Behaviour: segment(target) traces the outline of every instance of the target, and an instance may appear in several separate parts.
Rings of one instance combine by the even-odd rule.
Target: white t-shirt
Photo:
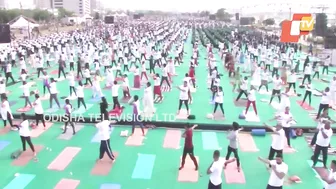
[[[185,77],[183,80],[183,82],[186,82],[189,89],[190,86],[190,84],[191,78],[189,77]]]
[[[283,113],[280,114],[280,120],[282,124],[282,126],[286,128],[290,127],[289,119],[290,121],[292,118],[292,114],[290,112],[287,114],[283,112]]]
[[[160,86],[160,82],[161,82],[159,78],[155,78],[154,81],[154,86]]]
[[[273,131],[279,134],[274,134],[272,141],[271,147],[275,150],[283,150],[284,148],[284,146],[286,138],[285,133],[283,129],[278,130],[280,131]]]
[[[57,94],[56,82],[55,84],[55,82],[51,82],[50,85],[50,94]]]
[[[168,70],[166,66],[164,69],[163,67],[162,73],[162,77],[168,77]]]
[[[222,183],[222,173],[224,165],[225,160],[222,158],[221,158],[217,161],[213,162],[212,166],[210,168],[211,173],[210,176],[210,180],[212,184],[217,186],[218,185]]]
[[[69,75],[68,78],[69,82],[69,86],[73,87],[74,85],[75,87],[75,77],[73,75]]]
[[[282,81],[279,77],[279,79],[275,79],[273,80],[274,90],[281,90]]]
[[[83,86],[77,86],[76,91],[77,97],[80,98],[84,98],[84,90]]]
[[[223,103],[223,96],[224,96],[223,92],[217,92],[215,98],[215,102],[218,103]]]
[[[322,95],[320,104],[329,104],[330,100],[330,94],[331,93],[327,92],[326,93]]]
[[[255,90],[250,90],[248,96],[248,100],[253,102],[254,101],[256,100]]]
[[[101,122],[96,124],[97,129],[98,127],[98,132],[100,137],[101,138],[99,139],[104,141],[110,139],[110,127],[109,129],[110,122],[107,120],[105,120]]]
[[[112,88],[112,97],[118,97],[119,89],[119,85],[113,85]]]
[[[329,137],[325,138],[324,138],[322,134],[322,131],[319,131],[317,136],[316,143],[318,145],[322,147],[328,147],[330,143],[332,135],[333,135],[333,133],[332,129],[327,129],[329,130],[323,129],[324,133]]]
[[[295,83],[297,78],[296,74],[294,72],[293,74],[291,73],[288,78],[288,83]]]
[[[2,94],[6,93],[6,87],[5,83],[1,84],[0,85],[0,94]]]
[[[277,187],[283,186],[285,178],[285,177],[281,179],[277,177],[277,176],[272,169],[271,173],[268,183],[270,186]],[[276,160],[271,160],[270,163],[270,165],[275,165],[277,171],[282,173],[287,174],[288,170],[288,165],[283,162],[280,165],[276,163]]]
[[[129,87],[129,79],[128,78],[124,78],[124,80],[122,84],[123,87]]]
[[[240,86],[240,89],[243,90],[247,90],[247,81],[245,80],[243,80]]]
[[[180,86],[179,89],[180,87],[180,100],[188,100],[189,98],[188,94],[189,88],[184,86]]]
[[[30,121],[26,120],[20,123],[19,133],[21,135],[19,136],[28,137],[32,134],[31,133],[29,127],[29,122]]]
[[[34,103],[35,105],[34,106],[34,110],[36,114],[43,114],[44,113],[43,108],[41,102],[41,100],[40,99],[36,99]]]
[[[22,85],[23,92],[23,96],[28,97],[29,97],[30,94],[29,89],[30,88],[28,84],[24,84],[26,85]]]
[[[335,182],[331,184],[326,184],[324,188],[327,189],[336,189],[336,182]],[[330,176],[327,178],[332,179],[336,180],[336,172],[330,172],[329,175]]]

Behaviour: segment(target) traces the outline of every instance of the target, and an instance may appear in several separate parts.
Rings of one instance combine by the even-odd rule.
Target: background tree
[[[69,17],[74,16],[74,13],[70,11],[67,11],[67,10],[63,8],[59,8],[58,11],[58,17],[61,18]]]
[[[94,19],[99,20],[100,18],[100,14],[97,12],[95,12],[94,15]]]
[[[209,11],[201,11],[200,13],[199,11],[199,16],[202,17],[209,17],[210,13]]]
[[[45,10],[36,9],[28,10],[13,9],[9,10],[0,10],[0,23],[7,23],[19,16],[22,15],[26,17],[34,19],[36,21],[49,21],[52,17],[53,15],[49,12]]]
[[[227,12],[226,11],[224,8],[221,8],[217,10],[216,15],[217,19],[228,22],[230,22],[232,15],[231,15]]]
[[[265,20],[262,22],[262,23],[267,26],[271,26],[275,24],[275,22],[274,18],[269,18]]]

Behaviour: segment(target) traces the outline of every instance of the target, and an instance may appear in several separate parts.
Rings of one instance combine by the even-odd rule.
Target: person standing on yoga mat
[[[35,94],[35,102],[34,100],[33,104],[35,115],[36,126],[38,126],[40,120],[43,124],[45,130],[46,128],[46,126],[44,118],[44,112],[41,102],[39,94]]]
[[[31,136],[30,125],[25,113],[22,113],[21,116],[22,121],[18,126],[17,124],[18,131],[19,129],[19,134],[21,139],[23,151],[24,153],[26,150],[26,142],[29,145],[33,153],[34,157],[34,161],[37,161],[36,153],[33,143],[32,145]]]
[[[264,123],[264,126],[272,131],[273,136],[272,139],[271,147],[269,153],[268,160],[273,160],[275,155],[275,154],[281,156],[283,155],[283,151],[286,138],[285,132],[281,124],[278,123],[275,127],[272,127]]]
[[[320,103],[318,110],[318,112],[316,118],[317,119],[319,119],[321,113],[326,110],[329,109],[329,104],[331,99],[330,98],[331,94],[330,96],[330,88],[328,87],[326,87],[324,91],[320,93],[322,93],[322,95]]]
[[[180,86],[176,86],[178,87],[176,88],[180,90],[179,105],[177,115],[181,114],[180,113],[181,107],[182,109],[182,104],[184,104],[187,111],[187,115],[188,115],[190,114],[189,109],[188,101],[189,97],[188,94],[189,89],[188,84],[185,80],[183,83],[184,84]]]
[[[71,100],[67,99],[65,100],[65,104],[66,104],[64,108],[65,110],[65,114],[63,118],[63,120],[65,123],[64,128],[64,132],[61,134],[65,134],[66,133],[68,124],[70,124],[73,130],[73,135],[75,135],[76,134],[74,122],[73,124],[72,119],[72,115],[71,117],[72,109],[72,104],[71,106],[70,101]]]
[[[57,96],[58,90],[57,92],[56,80],[53,78],[50,79],[51,81],[49,85],[50,95],[49,101],[50,105],[50,108],[54,107],[53,106],[53,100],[55,101],[59,108],[60,108],[60,104]]]
[[[113,104],[113,109],[119,108],[120,109],[121,107],[118,99],[119,91],[119,86],[117,82],[118,81],[114,81],[114,82],[111,88],[112,92]]]
[[[287,137],[287,141],[288,147],[292,148],[291,147],[290,139],[291,126],[291,122],[294,121],[293,118],[292,114],[290,112],[290,108],[288,107],[286,107],[284,112],[280,113],[280,115],[275,117],[274,119],[270,120],[271,121],[276,120],[280,121],[282,127],[285,133],[286,139]]]
[[[131,101],[130,99],[130,101],[129,104],[133,106],[133,114],[132,119],[133,117],[132,124],[132,132],[131,136],[133,136],[135,131],[135,126],[138,125],[139,125],[142,131],[143,136],[145,136],[144,125],[142,122],[140,112],[141,114],[140,107],[140,103],[139,98],[136,94]]]
[[[266,189],[282,189],[284,184],[286,174],[288,173],[288,166],[287,164],[283,162],[283,158],[282,155],[278,154],[277,153],[276,160],[272,160],[264,159],[260,157],[258,159],[264,163],[269,165],[271,167],[271,171],[269,180]]]
[[[1,115],[4,125],[5,128],[7,125],[7,119],[11,127],[11,130],[16,131],[17,129],[18,128],[14,127],[13,122],[13,117],[10,107],[10,103],[9,105],[8,99],[6,95],[3,95],[1,99],[2,102],[1,105],[0,111]]]
[[[103,121],[100,122],[96,124],[96,128],[97,127],[101,142],[100,143],[100,150],[99,157],[97,160],[97,162],[101,161],[103,158],[105,153],[107,153],[108,157],[110,158],[112,162],[115,160],[115,157],[112,152],[110,145],[110,134],[111,132],[110,127],[110,123],[108,119],[108,117],[103,117]]]
[[[193,130],[199,125],[195,125],[191,126],[190,124],[187,124],[185,127],[185,131],[182,135],[183,138],[185,138],[185,144],[184,146],[182,159],[180,168],[178,169],[181,170],[183,169],[185,164],[186,156],[189,155],[189,156],[193,162],[195,166],[195,169],[197,172],[198,168],[198,163],[194,155],[193,135]]]
[[[303,100],[301,104],[301,106],[303,106],[307,97],[308,97],[309,106],[311,106],[311,97],[313,88],[312,87],[311,81],[309,81],[305,88],[306,88],[306,90]]]
[[[321,178],[326,184],[324,185],[324,189],[336,189],[336,160],[332,160],[331,162],[329,174],[327,175],[322,175]]]
[[[234,153],[234,156],[236,160],[237,164],[237,169],[239,173],[240,171],[240,161],[238,153],[238,133],[244,128],[239,128],[239,124],[237,122],[233,122],[232,125],[233,130],[231,130],[227,136],[228,141],[229,139],[229,144],[227,149],[226,160],[228,161],[230,157],[232,152]],[[224,165],[224,169],[226,168]]]
[[[273,100],[274,97],[277,96],[280,104],[281,100],[281,95],[280,93],[282,85],[282,81],[279,76],[280,75],[276,75],[275,79],[273,79],[273,87],[272,94],[269,104],[271,104]]]
[[[313,156],[312,158],[313,162],[313,168],[316,166],[319,156],[322,150],[323,162],[324,168],[326,168],[327,159],[328,153],[328,148],[330,144],[331,138],[333,134],[333,130],[331,129],[330,122],[325,122],[324,125],[324,127],[322,127],[317,135],[316,143]]]
[[[243,80],[241,80],[240,85],[239,93],[236,99],[236,102],[240,99],[243,94],[244,94],[247,99],[248,95],[247,91],[248,83],[248,78],[245,76]]]
[[[321,128],[323,128],[325,123],[329,121],[332,124],[336,123],[336,121],[332,120],[329,116],[328,114],[328,110],[324,110],[318,121],[317,127],[314,131],[315,133],[311,141],[310,145],[313,146],[316,144],[317,136]]]
[[[220,158],[220,151],[216,150],[215,150],[213,154],[213,161],[212,163],[207,170],[207,174],[210,175],[210,179],[208,185],[208,189],[221,189],[222,187],[222,175],[223,167],[226,167],[226,165],[235,161],[235,159],[234,159],[223,161],[223,158]]]

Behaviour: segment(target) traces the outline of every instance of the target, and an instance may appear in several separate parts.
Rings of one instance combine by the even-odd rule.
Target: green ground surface
[[[195,131],[194,136],[195,154],[199,157],[200,163],[199,174],[202,174],[197,183],[182,183],[177,181],[178,174],[179,160],[182,153],[182,149],[167,149],[163,148],[163,142],[167,129],[161,129],[149,130],[143,145],[138,147],[131,147],[125,145],[126,138],[119,136],[121,131],[130,128],[126,127],[115,127],[111,135],[111,144],[112,150],[119,153],[116,162],[108,176],[92,176],[90,173],[95,163],[99,150],[99,143],[91,143],[92,138],[96,132],[95,128],[89,125],[85,127],[81,130],[69,141],[57,139],[61,132],[59,123],[54,125],[37,138],[33,138],[34,145],[43,145],[44,149],[38,154],[39,161],[36,163],[32,161],[27,165],[23,167],[11,166],[10,154],[21,147],[21,143],[17,132],[11,132],[5,135],[0,136],[0,141],[8,141],[12,142],[0,152],[0,170],[3,170],[0,182],[0,188],[3,188],[14,179],[16,173],[25,174],[32,174],[37,175],[25,189],[33,189],[42,187],[48,189],[54,188],[57,183],[63,178],[80,180],[80,184],[77,189],[98,189],[102,183],[111,183],[120,184],[122,189],[203,189],[207,187],[209,177],[205,173],[212,160],[212,156],[213,150],[205,150],[203,147],[204,139],[201,131]],[[246,184],[226,184],[224,177],[223,179],[223,188],[232,189],[261,188],[265,188],[269,177],[269,174],[262,163],[257,160],[258,156],[267,157],[271,138],[269,134],[265,137],[253,137],[256,145],[260,151],[252,153],[239,151],[243,171],[246,179]],[[290,189],[322,188],[321,183],[306,161],[312,154],[312,150],[308,147],[305,138],[301,137],[292,141],[293,147],[298,150],[295,154],[284,154],[285,161],[289,166],[289,175],[298,175],[302,180],[302,184],[296,184],[284,187]],[[145,154],[154,154],[156,157],[151,179],[147,180],[137,179],[132,179],[132,173],[138,157],[138,153]],[[52,171],[47,169],[48,165],[57,157],[64,148],[69,146],[82,148],[81,150],[64,171]],[[219,146],[222,147],[221,154],[225,156],[228,143],[225,132],[215,132]],[[182,147],[184,140],[181,140]]]
[[[238,119],[238,115],[246,108],[242,107],[236,107],[233,102],[236,97],[237,93],[232,91],[232,86],[228,77],[228,74],[222,65],[217,52],[215,58],[217,59],[218,63],[219,72],[223,74],[221,85],[224,90],[224,106],[226,119],[223,121],[217,121],[206,118],[207,114],[212,113],[214,107],[209,102],[211,97],[211,93],[207,88],[207,82],[206,59],[207,55],[205,47],[200,47],[200,52],[199,65],[196,69],[197,83],[198,87],[196,93],[192,94],[194,99],[192,104],[190,105],[192,114],[196,116],[196,120],[189,120],[187,121],[202,124],[229,124]],[[297,100],[302,100],[303,96],[299,97],[291,97],[291,111],[298,124],[295,126],[306,127],[315,127],[316,123],[308,114],[316,112],[320,101],[320,97],[312,96],[312,107],[316,108],[311,112],[309,112],[298,105]],[[164,92],[165,97],[163,103],[155,105],[157,111],[155,115],[151,120],[156,121],[167,121],[165,120],[168,114],[173,116],[177,113],[179,93],[178,89],[174,88],[171,92]],[[262,99],[269,99],[271,95],[263,95],[257,94],[257,106],[260,122],[246,122],[245,120],[241,120],[241,124],[247,126],[262,126],[262,123],[274,117],[275,110],[267,103],[259,101]],[[192,53],[191,36],[185,45],[185,54],[183,59],[184,65],[175,68],[178,76],[174,77],[173,84],[175,86],[181,85],[185,74],[188,73],[190,58]],[[23,107],[23,99],[19,98],[23,91],[19,89],[20,83],[10,86],[6,89],[12,91],[9,97],[9,101],[16,101],[17,103],[11,106],[13,112],[16,112],[17,109]],[[93,104],[92,108],[88,109],[82,116],[87,116],[99,113],[99,106],[98,102],[90,102],[90,100],[92,93],[91,89],[85,89],[86,104]],[[57,87],[60,92],[59,97],[65,96],[69,96],[68,80],[57,82]],[[313,80],[313,86],[316,88],[321,90],[325,88],[328,84],[318,80]],[[42,81],[37,80],[36,75],[32,75],[33,81],[37,82],[38,91],[42,91]],[[103,90],[104,93],[108,101],[112,103],[111,90]],[[125,103],[124,115],[130,115],[132,108]],[[55,66],[48,69],[49,76],[57,78],[57,74],[51,74],[53,70],[55,70],[59,67]],[[143,90],[132,90],[130,95],[138,95],[141,97],[143,94]],[[47,99],[43,105],[46,111],[49,107],[49,103]],[[130,85],[133,86],[133,74],[131,73],[129,77]],[[186,122],[186,120],[171,120],[170,118],[169,122]],[[298,93],[304,94],[304,89],[297,88]],[[18,68],[13,68],[13,74],[18,74]],[[63,114],[63,109],[60,110],[52,114]],[[77,102],[73,100],[72,104],[77,108]],[[26,114],[34,114],[33,109]],[[159,74],[162,71],[158,68],[156,68]],[[102,82],[102,89],[105,83],[106,82]],[[122,91],[120,90],[120,98],[122,95]],[[30,100],[34,100],[33,95]],[[329,115],[334,116],[333,112]],[[276,97],[273,101],[277,101]],[[300,85],[298,81],[297,86]],[[59,100],[64,103],[62,99]]]

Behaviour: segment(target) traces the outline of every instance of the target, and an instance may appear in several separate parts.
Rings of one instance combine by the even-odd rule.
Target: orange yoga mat
[[[115,163],[114,161],[112,164],[111,159],[110,159],[107,154],[104,154],[104,156],[102,160],[95,163],[95,165],[91,171],[91,174],[94,175],[104,176],[108,175],[110,171]],[[119,152],[112,152],[115,158],[115,162],[117,158],[119,154],[117,153]]]
[[[189,156],[186,157],[186,161],[183,169],[181,170],[176,169],[179,171],[178,176],[178,181],[181,182],[197,182],[199,177],[199,171],[197,170],[196,172],[195,167],[195,166],[193,162],[190,158]],[[199,165],[199,159],[196,155],[195,157]],[[182,158],[182,156],[180,159],[181,162]]]
[[[143,145],[143,142],[145,138],[145,136],[144,137],[140,128],[135,128],[135,130],[134,135],[127,138],[125,145],[130,146],[139,146]],[[145,134],[146,136],[148,131],[147,129],[144,129]]]
[[[22,153],[19,157],[12,162],[12,165],[17,166],[24,166],[28,164],[32,159],[33,161],[34,155],[29,146],[30,145],[25,146],[27,147],[26,151]],[[39,145],[34,145],[35,150],[37,154],[43,149],[43,146]]]
[[[163,146],[164,148],[177,149],[180,147],[180,142],[182,133],[181,130],[167,130],[166,133],[164,140]]]
[[[240,150],[244,152],[258,152],[259,150],[256,145],[254,141],[253,136],[249,133],[239,133],[238,136],[238,141],[240,146]]]

